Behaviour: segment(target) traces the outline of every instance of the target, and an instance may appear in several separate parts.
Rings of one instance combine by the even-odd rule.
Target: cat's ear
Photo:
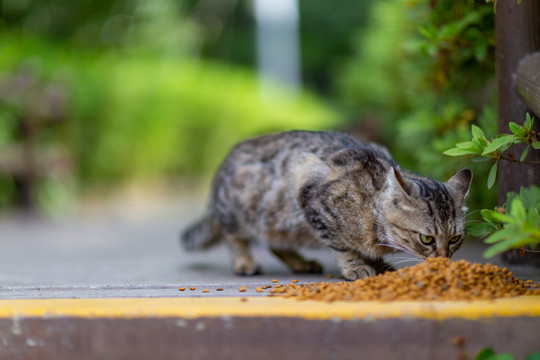
[[[460,202],[464,200],[468,194],[470,187],[472,179],[472,171],[468,169],[463,169],[456,174],[448,180],[447,184],[456,191],[457,196]]]
[[[398,191],[408,196],[412,196],[412,184],[403,177],[399,171],[392,167],[387,175],[387,181],[390,186],[394,191]]]

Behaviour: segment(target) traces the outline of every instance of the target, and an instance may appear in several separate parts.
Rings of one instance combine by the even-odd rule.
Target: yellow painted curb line
[[[340,302],[328,303],[279,298],[261,297],[250,297],[243,299],[236,297],[175,298],[110,298],[88,299],[20,299],[0,300],[0,318],[36,317],[41,318],[60,317],[103,318],[155,318],[172,317],[183,318],[220,317],[292,317],[321,320],[330,319],[366,319],[411,318],[438,319],[456,318],[475,319],[490,317],[540,317],[540,296],[522,296],[516,298],[487,301],[455,302]]]

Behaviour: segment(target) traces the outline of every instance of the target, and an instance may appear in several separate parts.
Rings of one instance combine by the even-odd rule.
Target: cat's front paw
[[[364,265],[353,269],[348,269],[343,271],[342,273],[345,279],[349,281],[353,281],[358,279],[362,279],[370,276],[374,276],[377,274],[376,270],[372,267],[368,265]]]
[[[235,261],[233,268],[235,274],[238,275],[246,275],[248,276],[262,274],[262,267],[257,263],[251,260],[243,259],[239,259]]]

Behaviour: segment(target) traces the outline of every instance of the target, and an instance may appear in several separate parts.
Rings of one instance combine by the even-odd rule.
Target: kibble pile
[[[519,296],[525,294],[540,295],[540,289],[536,289],[540,284],[534,284],[530,281],[525,282],[515,278],[509,270],[495,265],[472,263],[462,260],[453,262],[445,258],[431,258],[414,266],[351,282],[341,282],[335,283],[323,282],[298,285],[293,283],[270,290],[270,294],[296,298],[302,300],[336,301],[340,300],[351,301],[362,301],[373,300],[382,301],[405,300],[461,300],[490,299]]]

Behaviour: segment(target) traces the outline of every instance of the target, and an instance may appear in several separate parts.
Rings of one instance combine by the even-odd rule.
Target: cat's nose
[[[435,252],[436,255],[434,256],[443,257],[449,258],[450,257],[450,253],[449,253],[448,249],[444,248],[437,248]]]

